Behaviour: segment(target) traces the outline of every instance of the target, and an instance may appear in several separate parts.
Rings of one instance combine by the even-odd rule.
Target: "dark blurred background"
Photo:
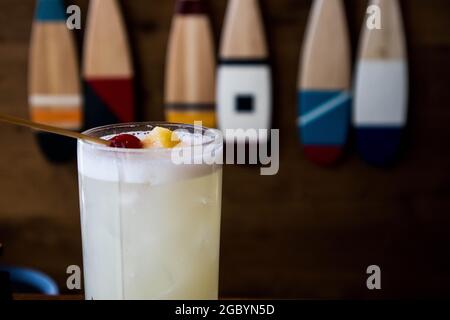
[[[273,61],[275,76],[274,128],[281,128],[281,163],[279,175],[270,177],[260,176],[258,168],[243,166],[226,166],[224,174],[222,241],[220,285],[221,297],[283,298],[423,298],[450,297],[450,0],[403,0],[402,4],[409,48],[411,87],[409,129],[400,161],[390,169],[379,169],[368,166],[358,158],[351,142],[346,158],[334,168],[324,169],[309,163],[303,155],[296,131],[296,92],[299,55],[307,18],[312,0],[262,0]],[[38,268],[54,277],[64,291],[67,265],[82,265],[76,163],[56,166],[48,163],[39,152],[32,131],[0,124],[0,240],[6,247],[0,263]],[[163,120],[163,87],[165,54],[174,1],[121,0],[128,26],[137,72],[137,88],[143,120]],[[0,0],[0,112],[27,118],[27,59],[34,5],[32,0]],[[354,53],[365,13],[366,0],[346,0],[346,5]],[[226,0],[210,0],[211,16],[217,44],[226,6]],[[382,273],[382,291],[369,291],[366,287],[366,268],[373,264],[380,265]],[[80,5],[85,17],[88,0],[66,2]],[[76,34],[80,48],[84,30]]]

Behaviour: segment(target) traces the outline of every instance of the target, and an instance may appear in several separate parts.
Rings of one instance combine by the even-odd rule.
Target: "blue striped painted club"
[[[349,38],[344,8],[341,0],[314,0],[308,22],[300,64],[298,88],[298,125],[301,139],[306,157],[316,164],[326,166],[334,164],[342,156],[347,140],[350,121],[351,94],[350,90],[351,84],[351,58]]]

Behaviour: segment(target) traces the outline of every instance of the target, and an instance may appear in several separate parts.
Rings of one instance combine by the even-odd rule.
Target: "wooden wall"
[[[276,93],[274,127],[281,129],[281,165],[279,175],[272,177],[260,177],[257,168],[242,166],[226,166],[224,174],[221,273],[221,296],[295,298],[363,298],[444,297],[450,294],[450,40],[450,2],[446,0],[406,0],[402,1],[407,27],[411,66],[411,104],[409,132],[402,159],[394,168],[383,170],[372,168],[360,161],[351,145],[347,156],[341,164],[331,169],[320,169],[304,159],[296,133],[296,85],[298,58],[311,0],[262,0],[268,26],[275,73]],[[66,265],[81,264],[81,253],[76,164],[57,166],[48,164],[40,154],[31,133],[27,130],[0,124],[0,241],[5,243],[6,250],[0,262],[30,266],[42,269],[64,285]],[[138,91],[143,120],[163,120],[162,102],[164,58],[174,1],[122,0],[129,28],[138,72]],[[0,112],[27,117],[27,57],[34,0],[0,0]],[[347,0],[346,4],[353,44],[356,45],[365,9],[365,0]],[[365,288],[366,267],[376,263],[382,267],[382,292],[370,292]],[[226,0],[209,0],[217,40],[220,33]],[[75,0],[70,3],[79,4],[86,14],[87,0]],[[81,42],[82,31],[76,35]]]

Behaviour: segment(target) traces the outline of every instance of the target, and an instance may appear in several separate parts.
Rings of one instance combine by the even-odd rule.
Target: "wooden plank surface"
[[[71,294],[51,296],[46,295],[34,294],[14,294],[12,298],[14,299],[12,300],[23,301],[81,301],[85,300],[84,295],[76,294]],[[218,298],[221,300],[248,300],[248,298]]]
[[[22,301],[80,301],[84,300],[84,296],[82,295],[61,295],[53,296],[34,294],[14,294],[13,296],[13,300]]]
[[[442,141],[450,141],[450,110],[444,101],[450,101],[450,63],[450,34],[448,30],[450,4],[448,0],[408,0],[402,2],[409,47],[411,70],[411,107],[407,148],[399,165],[389,170],[374,169],[362,163],[354,152],[350,152],[341,165],[333,169],[319,169],[305,159],[296,134],[296,85],[299,54],[311,1],[261,0],[274,61],[275,85],[275,112],[274,127],[281,129],[281,164],[279,176],[261,177],[257,169],[245,166],[226,166],[224,174],[220,291],[222,295],[285,298],[367,298],[448,297],[450,293],[450,232],[450,149],[443,147]],[[81,264],[81,251],[76,166],[72,164],[65,166],[51,166],[40,155],[30,131],[0,124],[2,152],[0,173],[0,240],[5,246],[0,262],[31,266],[45,271],[58,280],[63,289],[67,265]],[[172,1],[122,0],[136,57],[140,111],[146,119],[164,120],[163,100],[165,52],[173,9]],[[1,0],[0,5],[0,110],[23,117],[27,116],[26,64],[34,1]],[[347,0],[346,5],[354,54],[365,10],[366,0]],[[380,264],[383,274],[381,292],[369,292],[365,286],[365,270],[369,264]],[[209,1],[214,31],[218,40],[226,5],[224,0]],[[76,0],[82,9],[86,13],[88,0]]]

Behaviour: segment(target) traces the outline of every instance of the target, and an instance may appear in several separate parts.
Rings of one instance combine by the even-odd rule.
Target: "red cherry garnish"
[[[121,134],[116,136],[109,140],[110,144],[110,147],[118,148],[135,149],[139,149],[143,148],[143,144],[142,144],[141,140],[133,135],[127,134]]]

